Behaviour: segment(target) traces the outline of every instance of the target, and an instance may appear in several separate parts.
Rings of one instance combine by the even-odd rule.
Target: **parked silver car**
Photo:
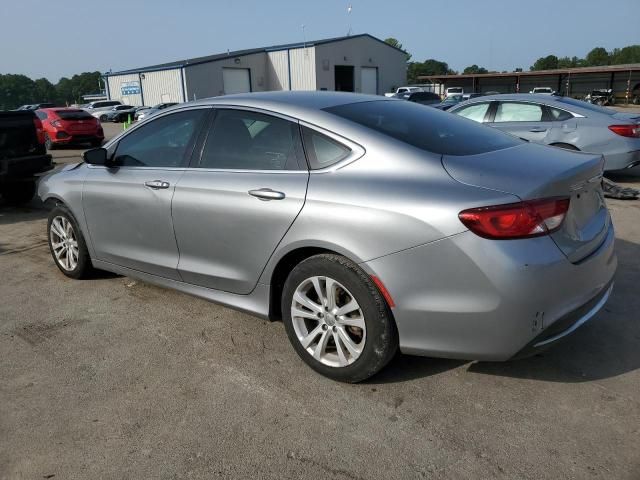
[[[42,180],[38,195],[53,207],[48,220],[48,236],[54,262],[70,278],[86,277],[93,268],[115,272],[199,296],[266,318],[281,318],[295,350],[314,370],[339,381],[359,382],[379,371],[399,349],[410,354],[469,359],[505,360],[537,351],[573,331],[600,310],[610,294],[616,263],[613,226],[601,192],[602,158],[528,143],[460,117],[410,102],[363,95],[325,92],[273,92],[219,97],[172,107],[129,129],[103,147],[85,152],[84,161]]]
[[[640,114],[627,114],[567,97],[531,94],[509,94],[473,99],[450,108],[449,112],[486,124],[530,141],[590,153],[602,154],[605,159],[605,170],[617,170],[634,167],[640,163]]]

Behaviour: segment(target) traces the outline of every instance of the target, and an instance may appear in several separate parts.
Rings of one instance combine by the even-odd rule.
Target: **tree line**
[[[74,75],[70,78],[64,77],[54,84],[44,77],[34,80],[25,75],[17,74],[0,74],[0,110],[11,110],[25,104],[51,102],[57,105],[68,105],[82,102],[82,95],[99,92],[102,88],[101,72],[86,72]]]
[[[597,66],[618,65],[623,64],[640,63],[640,45],[633,45],[622,48],[616,48],[610,52],[602,47],[596,47],[587,54],[585,58],[573,57],[559,57],[551,55],[537,59],[530,69],[532,71]],[[418,76],[432,76],[455,75],[460,72],[451,69],[446,62],[435,59],[428,59],[423,62],[411,61],[412,55],[407,52],[407,77],[408,83],[419,83]],[[463,69],[462,74],[468,74],[499,73],[474,64]],[[384,41],[397,48],[403,49],[403,45],[397,39],[390,37]],[[523,71],[520,67],[513,71]],[[506,70],[500,73],[508,73]]]

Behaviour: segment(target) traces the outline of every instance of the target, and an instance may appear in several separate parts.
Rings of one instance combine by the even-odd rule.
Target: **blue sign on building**
[[[124,96],[135,95],[139,95],[141,92],[140,81],[130,81],[121,83],[121,95]]]

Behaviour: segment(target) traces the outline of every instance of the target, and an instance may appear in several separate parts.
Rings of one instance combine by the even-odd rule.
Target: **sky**
[[[584,57],[595,45],[610,49],[640,43],[640,0],[617,0],[608,4],[600,0],[427,0],[394,2],[387,0],[259,0],[0,0],[0,73],[20,73],[35,78],[45,77],[55,82],[61,77],[85,71],[114,71],[235,50],[340,36],[348,34],[369,33],[381,39],[396,37],[417,62],[432,58],[447,62],[456,71],[474,64],[493,70],[528,69],[538,57],[549,55]]]

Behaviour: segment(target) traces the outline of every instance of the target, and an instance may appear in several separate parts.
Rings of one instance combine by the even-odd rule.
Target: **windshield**
[[[452,155],[472,155],[506,148],[519,145],[522,141],[500,131],[442,111],[411,102],[385,101],[370,101],[327,108],[326,111],[359,124],[423,150],[439,154]]]
[[[55,113],[63,120],[78,120],[93,119],[93,117],[87,112],[83,110],[55,110]]]
[[[617,113],[615,110],[603,107],[596,105],[583,101],[574,99],[567,97],[556,97],[557,101],[565,104],[572,105],[588,110],[599,113],[610,115]]]
[[[462,93],[462,88],[454,87],[452,88],[448,88],[447,91],[449,93]]]

